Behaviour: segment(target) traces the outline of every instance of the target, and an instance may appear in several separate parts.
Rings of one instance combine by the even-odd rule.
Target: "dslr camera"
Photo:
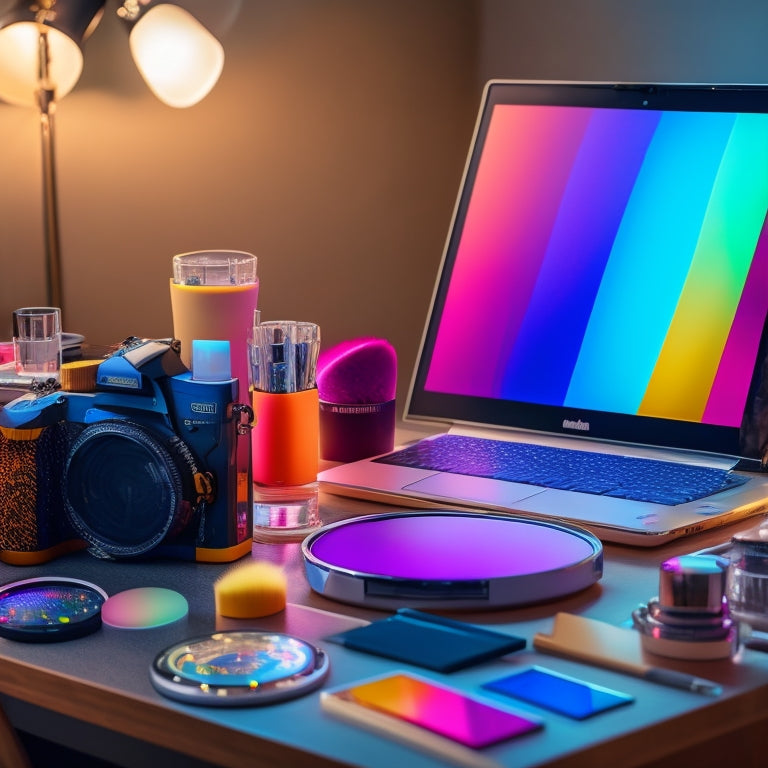
[[[98,365],[92,391],[56,391],[46,394],[27,393],[0,409],[0,560],[18,565],[40,563],[77,548],[88,547],[92,554],[107,559],[159,557],[212,562],[229,562],[251,552],[253,494],[249,469],[251,408],[238,402],[238,380],[198,381],[180,360],[178,341],[129,339],[113,354]]]

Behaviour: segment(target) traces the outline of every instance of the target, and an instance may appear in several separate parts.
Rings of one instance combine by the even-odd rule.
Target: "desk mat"
[[[233,619],[216,615],[216,631],[243,629],[254,629],[285,633],[316,643],[328,636],[347,631],[359,627],[366,626],[369,622],[364,620],[293,603],[287,603],[284,611],[274,615],[255,619]]]

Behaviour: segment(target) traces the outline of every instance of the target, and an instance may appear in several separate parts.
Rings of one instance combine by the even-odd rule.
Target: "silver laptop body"
[[[761,472],[768,437],[768,383],[763,379],[768,341],[768,90],[761,87],[495,81],[486,86],[405,408],[405,420],[431,423],[452,433],[732,469],[747,482],[686,503],[665,504],[470,475],[460,466],[452,472],[397,465],[380,456],[321,471],[321,488],[333,493],[415,507],[430,506],[507,512],[581,524],[607,541],[648,547],[768,511],[768,474]]]

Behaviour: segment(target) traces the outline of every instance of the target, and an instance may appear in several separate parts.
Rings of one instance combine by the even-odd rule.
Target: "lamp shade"
[[[36,94],[40,86],[38,59],[39,40],[42,31],[40,25],[33,22],[21,22],[0,30],[0,98],[12,104],[23,106],[36,106]],[[78,81],[82,71],[83,59],[82,53],[78,45],[66,35],[56,30],[48,30],[48,44],[51,55],[51,66],[49,72],[49,87],[56,92],[57,98],[61,98],[68,93]]]
[[[56,99],[62,99],[78,82],[83,66],[82,44],[100,19],[105,0],[55,0],[44,3],[21,0],[0,18],[0,98],[10,103],[25,106],[37,106],[37,93],[41,87],[54,92]],[[46,67],[41,67],[41,42],[45,37]]]
[[[192,106],[204,98],[216,84],[223,68],[224,54],[222,45],[193,15],[179,6],[168,3],[162,3],[148,9],[131,28],[129,39],[130,49],[137,67],[148,86],[157,97],[169,106],[182,108]]]

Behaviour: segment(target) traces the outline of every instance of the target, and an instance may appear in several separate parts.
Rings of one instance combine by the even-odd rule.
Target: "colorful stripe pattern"
[[[427,390],[732,426],[740,423],[768,302],[768,234],[764,231],[768,201],[768,115],[670,112],[529,106],[497,106],[492,116],[462,230],[426,383]]]

